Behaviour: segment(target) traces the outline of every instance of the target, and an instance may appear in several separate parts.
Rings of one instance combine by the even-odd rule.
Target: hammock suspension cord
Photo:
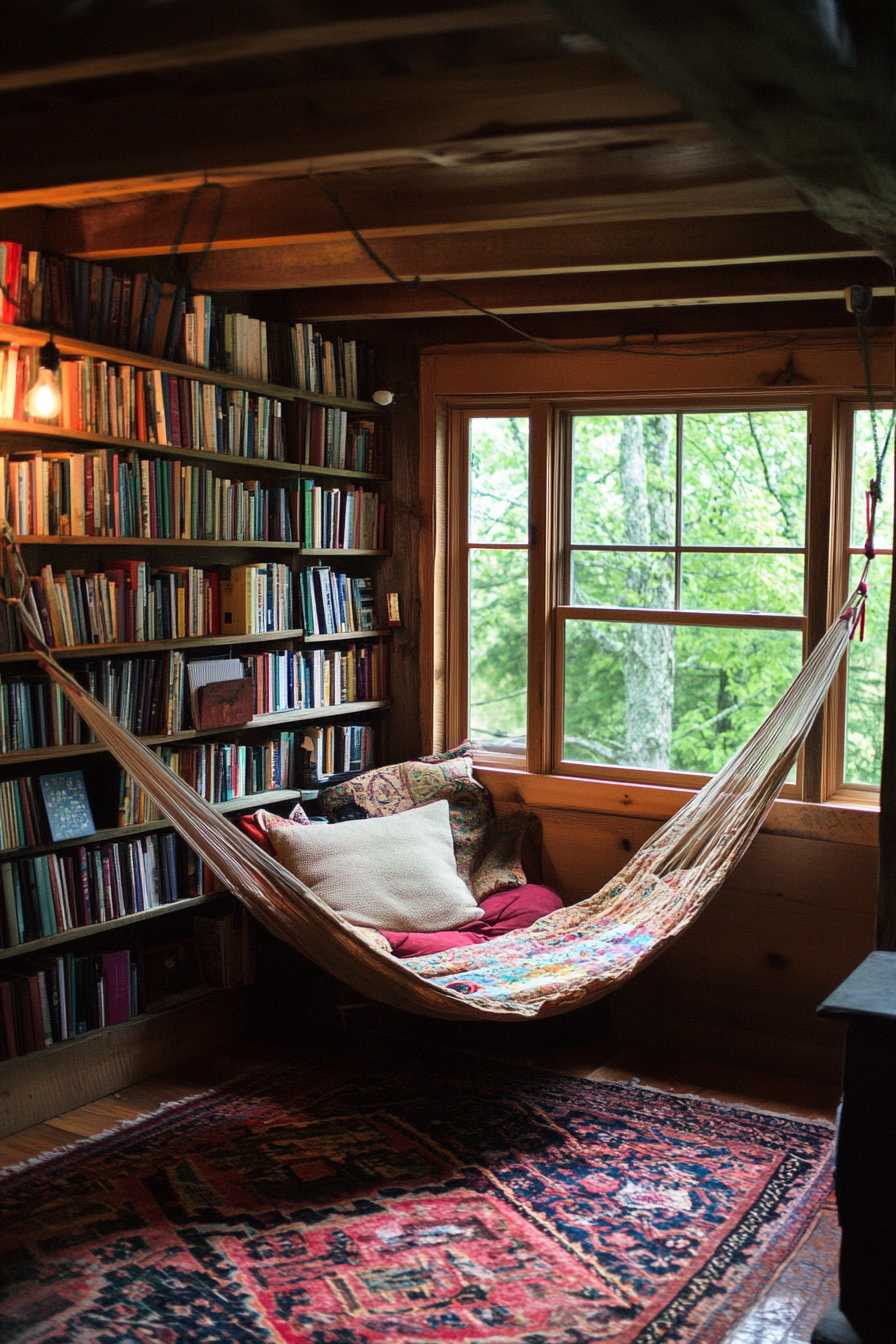
[[[596,971],[568,992],[534,990],[525,982],[532,970],[531,959],[516,967],[502,998],[484,996],[474,1002],[458,989],[456,977],[420,969],[398,959],[329,909],[305,885],[219,813],[130,732],[55,659],[45,640],[27,570],[10,526],[4,522],[0,541],[11,592],[1,600],[15,607],[39,666],[60,688],[93,733],[143,789],[186,842],[201,855],[222,882],[275,935],[360,992],[406,1010],[441,1017],[527,1018],[568,1011],[608,992],[669,945],[703,909],[750,844],[783,785],[828,692],[844,652],[863,617],[867,590],[863,579],[804,664],[796,680],[752,737],[708,784],[658,830],[610,883],[594,896],[556,915],[575,918],[598,944],[609,929],[647,920],[656,935],[647,951],[631,952],[605,974]],[[472,966],[487,964],[490,944],[462,949]],[[550,941],[555,916],[549,915],[532,927]],[[497,940],[510,948],[524,930]],[[550,953],[554,961],[565,958],[562,945]],[[571,972],[575,959],[565,953]]]

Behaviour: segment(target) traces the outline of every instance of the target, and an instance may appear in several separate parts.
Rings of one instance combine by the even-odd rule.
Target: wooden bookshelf
[[[173,829],[171,821],[163,820],[97,830],[89,835],[64,841],[50,842],[0,851],[0,863],[22,858],[27,858],[81,846],[113,843],[145,834]],[[317,795],[318,790],[308,790],[288,788],[251,794],[209,805],[222,814],[263,808],[286,802],[307,800]],[[12,948],[0,949],[0,958],[9,956],[25,947],[32,948],[34,943],[16,945]]]
[[[240,988],[228,990],[209,990],[182,1003],[134,1017],[119,1025],[96,1029],[51,1046],[0,1062],[0,1138],[116,1091],[154,1073],[170,1069],[199,1053],[213,1050],[250,1037],[253,1025],[253,990]]]
[[[303,557],[385,557],[390,553],[387,549],[309,548],[302,547],[301,553]]]
[[[377,630],[367,631],[350,631],[338,633],[316,634],[305,634],[303,644],[310,645],[330,644],[345,641],[384,639],[391,637],[392,632],[389,628]]]
[[[76,1105],[211,1045],[223,1033],[234,1034],[233,1006],[251,1002],[251,990],[206,993],[167,1012],[146,1014],[1,1062],[0,1121],[6,1132]],[[18,537],[30,573],[49,563],[54,569],[100,567],[105,556],[129,554],[152,562],[226,568],[265,560],[285,562],[295,576],[306,561],[325,557],[352,564],[352,574],[371,574],[372,567],[362,565],[389,555],[388,549],[304,549],[298,541],[148,537],[26,535]],[[28,421],[0,419],[0,454],[39,451],[80,454],[100,450],[202,466],[240,482],[258,478],[273,491],[311,477],[321,485],[383,483],[388,488],[389,474],[182,447]],[[231,650],[235,656],[277,647],[329,647],[385,639],[392,633],[384,629],[307,636],[298,624],[285,630],[71,646],[52,650],[60,662],[147,655],[149,659],[172,651]],[[321,406],[385,420],[390,412],[371,403],[262,382],[57,334],[54,339],[63,356],[89,356],[112,364],[149,370],[283,402]],[[126,949],[165,941],[163,920],[206,908],[226,895],[220,892],[177,899],[137,913],[0,949],[4,980],[27,968],[29,957],[115,935]],[[386,698],[256,715],[244,725],[152,735],[140,739],[147,746],[179,745],[210,740],[258,743],[265,732],[386,713],[392,702]],[[33,845],[0,851],[0,862],[26,864],[50,853],[117,844],[175,829],[167,819],[122,827],[108,827],[72,841]],[[62,760],[73,763],[109,753],[102,744],[96,742],[36,748],[2,754],[0,776],[6,780]],[[213,805],[219,813],[235,813],[315,796],[318,791],[286,787]],[[84,771],[100,803],[102,821],[114,818],[112,791],[120,774],[101,765]],[[0,324],[0,341],[38,348],[50,337],[43,329]],[[27,650],[0,654],[4,679],[15,678],[17,663],[28,681],[39,655]],[[23,1099],[2,1108],[16,1090]],[[301,451],[287,436],[286,452]]]
[[[264,471],[291,477],[316,476],[353,479],[359,481],[384,482],[390,480],[387,474],[327,467],[315,467],[307,464],[264,457],[251,457],[215,451],[184,448],[173,445],[107,435],[95,432],[27,421],[0,419],[0,433],[31,439],[49,439],[57,451],[59,443],[69,445],[73,450],[110,449],[132,451],[199,464],[255,472]]]
[[[62,335],[51,334],[61,354],[85,355],[113,363],[154,370],[226,388],[287,401],[303,401],[316,405],[360,412],[366,415],[383,415],[385,409],[372,402],[350,399],[278,385],[226,374],[198,366],[161,359],[128,350],[123,350]],[[52,337],[48,330],[0,323],[0,341],[29,346],[41,346]]]
[[[146,746],[177,744],[205,739],[223,734],[228,735],[251,728],[282,727],[294,722],[309,722],[321,718],[332,718],[348,714],[367,713],[386,709],[391,706],[391,700],[348,702],[311,709],[289,710],[255,716],[243,725],[210,729],[187,729],[167,734],[146,736],[139,739]],[[98,742],[54,745],[3,753],[2,760],[5,765],[18,765],[51,760],[63,756],[79,757],[107,752],[107,748]]]
[[[120,643],[109,643],[68,646],[51,649],[56,660],[104,657],[170,651],[180,649],[188,650],[253,645],[304,638],[302,628],[293,628],[282,631],[254,634],[200,636]],[[0,654],[0,664],[37,660],[39,655],[31,651]]]
[[[112,931],[127,930],[152,918],[178,911],[191,910],[220,900],[228,894],[222,890],[208,895],[186,898],[114,919],[81,926],[46,937],[29,941],[10,948],[0,949],[0,962],[38,953],[76,941],[82,941],[92,936]],[[92,843],[95,837],[89,837],[85,843]],[[166,827],[170,830],[170,823],[166,823]],[[143,829],[162,829],[149,827]]]
[[[204,550],[214,548],[219,552],[227,550],[246,550],[285,551],[297,554],[301,549],[299,543],[291,541],[202,539],[188,538],[121,537],[99,536],[61,536],[21,535],[14,538],[21,547],[36,546],[42,548],[74,547],[129,548],[200,548]],[[356,551],[343,553],[374,555],[387,554],[385,551]],[[333,552],[314,552],[302,551],[303,554],[321,554]]]

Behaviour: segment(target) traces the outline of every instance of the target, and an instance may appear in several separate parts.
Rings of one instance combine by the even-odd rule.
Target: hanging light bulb
[[[63,403],[57,377],[60,361],[59,351],[52,338],[40,350],[38,377],[24,400],[24,408],[28,415],[36,418],[49,420],[59,415]]]

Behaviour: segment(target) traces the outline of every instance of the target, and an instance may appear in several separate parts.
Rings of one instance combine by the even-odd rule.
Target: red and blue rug
[[[718,1344],[759,1295],[802,1237],[830,1188],[831,1127],[628,1086],[574,1080],[455,1056],[437,1072],[298,1064],[270,1066],[230,1086],[7,1174],[0,1181],[0,1339],[17,1343],[246,1344],[377,1344],[487,1341],[491,1344],[657,1344],[661,1341]]]

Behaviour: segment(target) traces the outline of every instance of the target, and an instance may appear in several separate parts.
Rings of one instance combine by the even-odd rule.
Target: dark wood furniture
[[[891,1344],[896,1337],[896,952],[874,951],[819,1008],[821,1016],[847,1020],[843,1089],[836,1144],[836,1193],[842,1231],[839,1304],[829,1310],[813,1332],[812,1344]]]

